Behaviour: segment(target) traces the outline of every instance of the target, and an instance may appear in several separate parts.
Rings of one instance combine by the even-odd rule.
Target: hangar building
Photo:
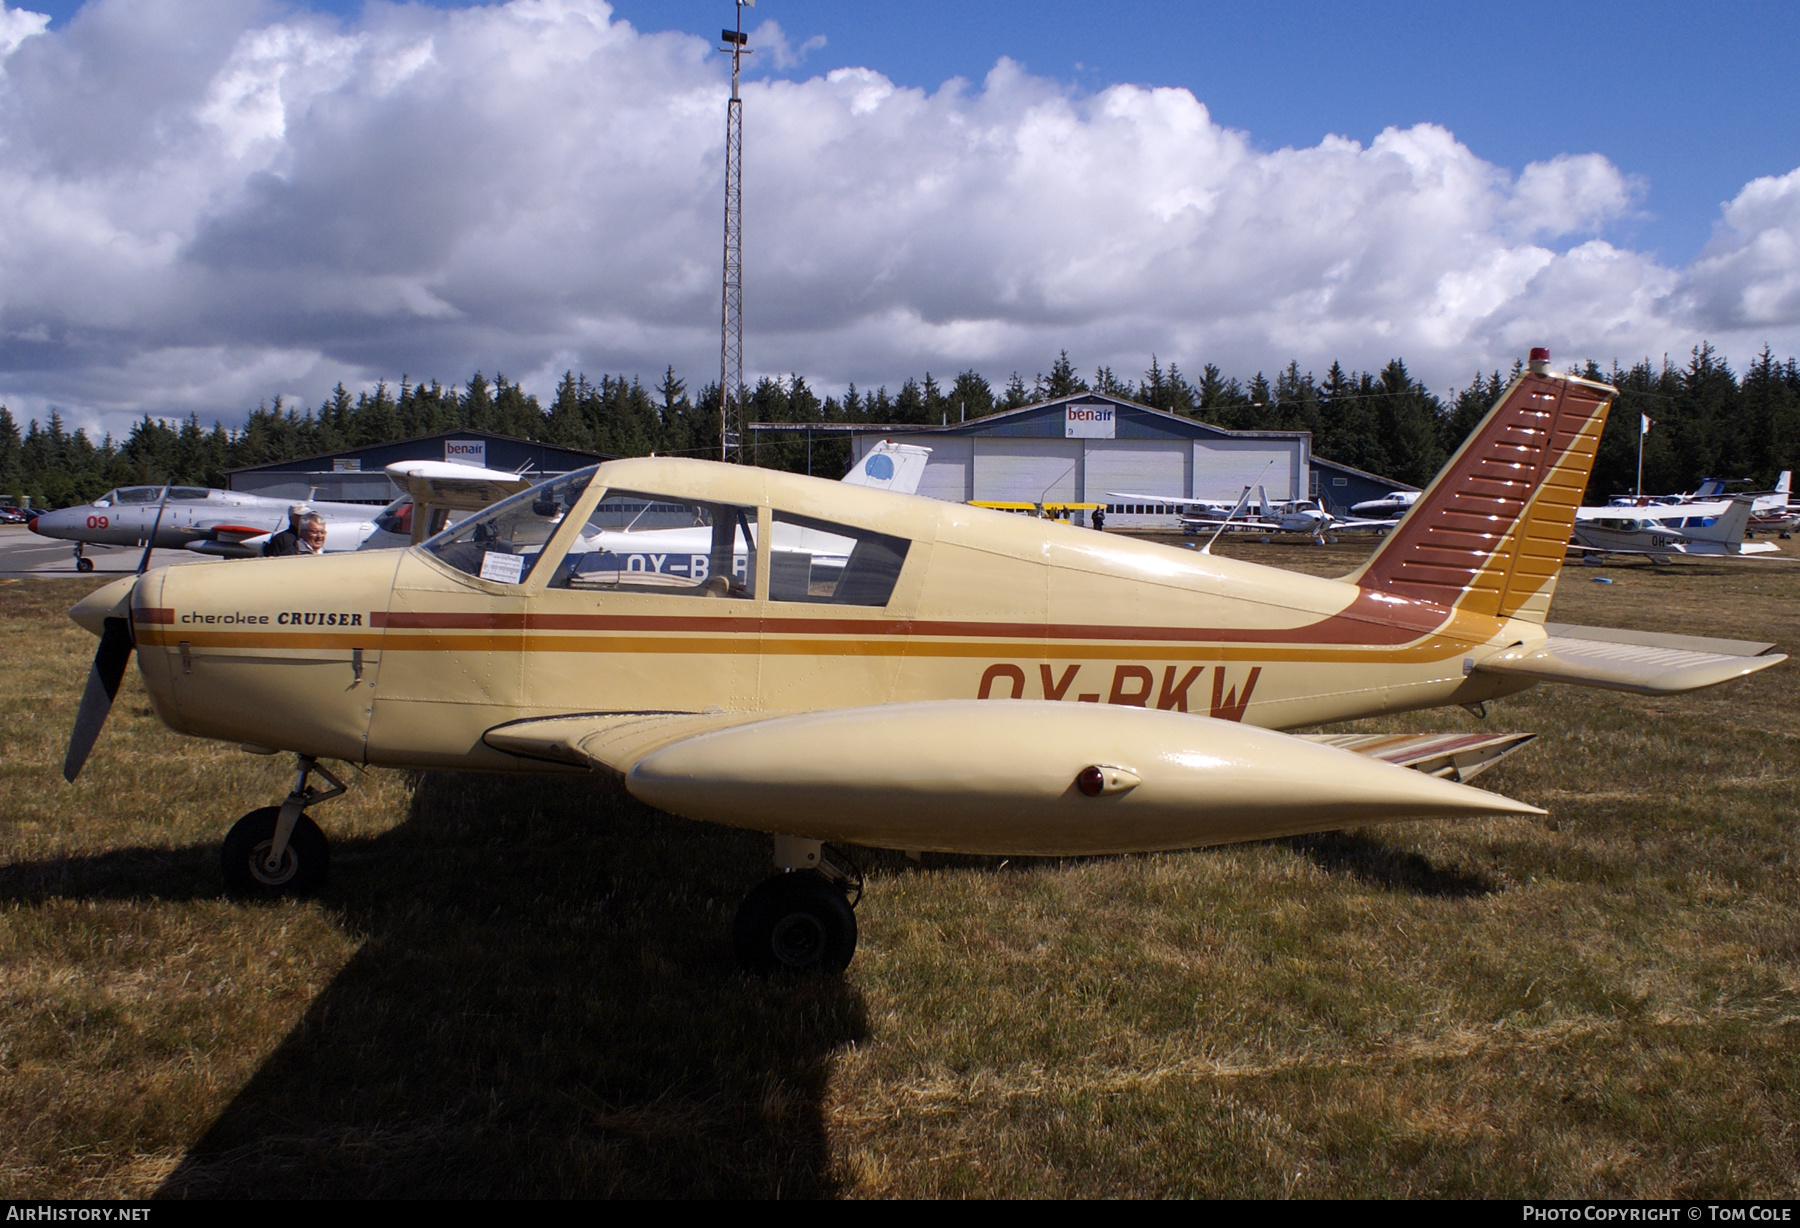
[[[452,431],[394,442],[346,448],[324,454],[225,471],[228,489],[278,498],[387,504],[398,494],[384,471],[387,464],[405,460],[453,461],[501,470],[551,477],[613,458],[607,455],[481,431]]]
[[[875,425],[851,428],[853,460],[858,461],[885,437],[932,448],[918,494],[952,501],[1093,502],[1105,505],[1109,528],[1178,529],[1178,507],[1150,499],[1124,500],[1120,494],[1235,501],[1247,486],[1262,486],[1273,503],[1318,496],[1329,510],[1348,514],[1349,505],[1410,486],[1313,456],[1309,431],[1232,431],[1103,394],[1082,393],[949,426],[895,430]]]

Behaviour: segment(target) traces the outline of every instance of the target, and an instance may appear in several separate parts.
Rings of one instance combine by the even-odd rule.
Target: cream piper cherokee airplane
[[[1748,674],[1786,659],[1760,645],[1544,626],[1544,619],[1613,391],[1532,363],[1368,562],[1343,579],[1320,578],[989,510],[755,468],[681,459],[616,460],[534,487],[406,550],[158,569],[96,590],[71,615],[101,638],[64,769],[73,780],[90,750],[134,648],[156,714],[178,732],[298,755],[298,782],[284,803],[246,814],[224,840],[224,875],[234,893],[267,895],[317,886],[327,870],[328,843],[304,810],[344,790],[320,759],[402,768],[611,775],[644,802],[679,815],[773,833],[777,875],[749,892],[734,922],[735,949],[749,968],[845,967],[856,945],[851,876],[824,852],[822,842],[974,854],[1080,855],[1188,848],[1399,819],[1543,814],[1543,810],[1460,783],[1530,735],[1297,736],[1275,731],[1411,709],[1480,704],[1545,680],[1650,692],[1684,691]]]

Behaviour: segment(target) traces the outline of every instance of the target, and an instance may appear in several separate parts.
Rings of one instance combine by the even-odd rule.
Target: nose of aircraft
[[[97,589],[76,603],[68,612],[71,619],[94,635],[103,636],[106,618],[129,618],[131,597],[139,577],[132,575],[116,580]]]

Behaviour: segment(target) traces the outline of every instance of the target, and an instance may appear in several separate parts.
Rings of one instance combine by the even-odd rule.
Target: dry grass
[[[766,864],[759,838],[671,819],[588,784],[372,773],[319,815],[336,842],[332,887],[317,901],[248,907],[220,899],[215,842],[236,813],[280,796],[287,764],[176,738],[157,726],[132,680],[79,786],[55,771],[93,641],[61,616],[84,582],[0,584],[0,632],[13,647],[0,693],[0,1117],[0,1187],[13,1196],[173,1194],[1398,1195],[1796,1196],[1800,1070],[1800,885],[1791,833],[1800,765],[1792,664],[1702,695],[1656,700],[1546,687],[1498,705],[1487,723],[1546,735],[1483,782],[1551,809],[1549,820],[1403,826],[1188,854],[1063,861],[869,857],[858,961],[843,981],[747,981],[728,968],[724,935],[737,900]],[[1800,642],[1800,566],[1692,564],[1570,570],[1555,605],[1559,620]],[[1228,544],[1224,549],[1307,570],[1344,571],[1358,549]],[[1473,719],[1457,711],[1397,717],[1384,728],[1465,728]]]

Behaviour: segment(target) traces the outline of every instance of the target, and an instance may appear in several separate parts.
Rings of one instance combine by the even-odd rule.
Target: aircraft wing
[[[1542,680],[1649,694],[1678,693],[1702,688],[1754,673],[1786,660],[1786,654],[1773,652],[1775,644],[1547,623],[1548,640],[1536,649],[1513,648],[1477,665],[1477,672],[1521,675]]]
[[[237,545],[253,539],[269,536],[282,526],[283,518],[278,518],[272,526],[256,526],[230,522],[216,522],[197,524],[193,528],[202,535],[204,540],[229,545]]]
[[[1177,496],[1140,494],[1136,493],[1107,491],[1108,498],[1121,500],[1134,503],[1156,503],[1175,506],[1197,506],[1202,507],[1229,506],[1232,500],[1190,498]]]
[[[697,713],[661,712],[617,712],[580,714],[513,722],[489,729],[482,740],[490,747],[523,757],[624,774],[642,758],[659,749],[697,735],[770,718],[769,712]]]
[[[1240,518],[1229,520],[1218,517],[1200,517],[1184,514],[1180,519],[1184,525],[1211,527],[1223,526],[1232,529],[1247,529],[1268,532],[1288,531],[1279,523],[1253,519]]]
[[[1610,555],[1666,556],[1675,554],[1704,558],[1727,558],[1781,553],[1774,543],[1758,542],[1744,542],[1734,551],[1699,553],[1687,549],[1689,543],[1708,544],[1722,544],[1712,540],[1689,537],[1676,533],[1667,535],[1679,539],[1660,549],[1633,547],[1598,547],[1572,542],[1567,545],[1566,550],[1580,553]]]
[[[387,465],[386,472],[395,484],[410,493],[417,503],[466,511],[480,510],[534,485],[534,480],[526,476],[449,462],[403,461]]]
[[[1029,701],[937,700],[797,713],[593,713],[508,723],[484,734],[488,746],[533,758],[617,772],[633,796],[684,817],[813,839],[947,852],[946,827],[961,832],[953,846],[1018,854],[1190,847],[1406,818],[1542,814],[1537,808],[1465,785],[1454,778],[1456,749],[1438,747],[1436,770],[1412,771],[1375,753],[1357,754],[1330,743],[1213,718],[1126,706]],[[1106,818],[1114,812],[1133,823],[1129,840]],[[1424,766],[1430,749],[1420,745],[1408,751]]]

